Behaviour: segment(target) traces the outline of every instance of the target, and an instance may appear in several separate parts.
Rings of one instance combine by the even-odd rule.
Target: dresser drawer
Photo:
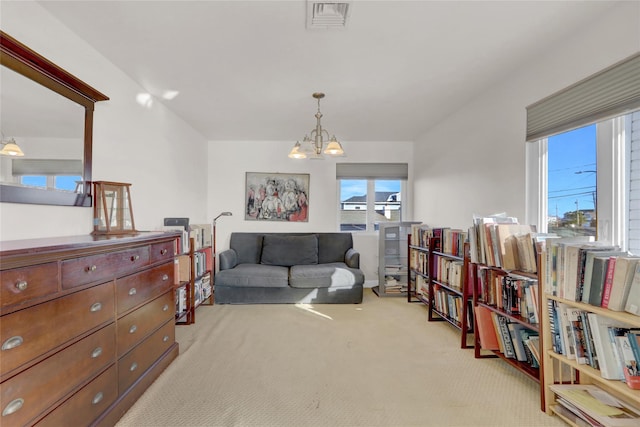
[[[0,384],[0,402],[2,402],[2,416],[0,420],[8,425],[22,425],[71,392],[79,385],[90,379],[106,367],[115,362],[115,324],[111,324],[26,370],[6,381]]]
[[[173,285],[174,263],[172,262],[148,270],[143,272],[124,277],[116,280],[116,304],[118,314],[124,313],[134,307],[159,296],[171,289]]]
[[[127,354],[118,361],[118,389],[120,394],[124,393],[136,380],[142,374],[168,349],[172,346],[175,340],[175,323],[171,320],[141,343],[132,351]]]
[[[12,305],[23,303],[31,299],[43,297],[57,292],[58,288],[58,262],[53,262],[34,266],[7,270],[0,272],[0,280],[1,284],[0,293],[0,307],[3,308]]]
[[[100,281],[111,279],[137,270],[149,264],[149,246],[142,247],[121,251],[67,260],[62,262],[62,288],[68,289],[90,283]]]
[[[91,329],[114,320],[114,286],[112,281],[70,295],[3,316],[0,320],[0,341],[2,345],[0,352],[0,373],[3,375]]]
[[[107,370],[101,374],[90,383],[80,390],[36,425],[40,427],[48,426],[52,427],[71,426],[84,426],[89,425],[92,421],[109,407],[116,399],[118,395],[117,388],[117,372],[115,364]]]
[[[150,302],[121,318],[117,320],[117,337],[118,357],[120,357],[130,350],[137,344],[153,331],[168,320],[174,318],[174,292],[171,290],[162,296]]]
[[[150,259],[151,263],[157,263],[157,262],[173,260],[175,253],[175,241],[166,242],[154,244],[151,245],[150,254]]]

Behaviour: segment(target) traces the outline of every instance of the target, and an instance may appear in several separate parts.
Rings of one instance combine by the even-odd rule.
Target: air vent
[[[307,0],[307,29],[319,29],[342,28],[346,27],[348,15],[350,10],[350,2],[322,2],[311,0]]]

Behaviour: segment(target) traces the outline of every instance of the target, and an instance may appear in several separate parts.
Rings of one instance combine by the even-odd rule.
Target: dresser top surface
[[[160,240],[170,240],[178,237],[180,233],[172,231],[151,231],[149,232],[139,232],[134,234],[114,236],[98,235],[82,235],[18,240],[0,241],[0,258],[4,258],[16,255],[25,255],[30,254],[35,255],[40,253],[72,251],[84,248],[102,248],[118,246],[138,245]]]

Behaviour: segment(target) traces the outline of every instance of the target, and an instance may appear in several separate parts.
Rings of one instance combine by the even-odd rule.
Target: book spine
[[[600,305],[604,308],[608,308],[613,280],[615,270],[615,266],[617,258],[615,257],[610,257],[607,266],[606,278],[604,283],[601,303]]]

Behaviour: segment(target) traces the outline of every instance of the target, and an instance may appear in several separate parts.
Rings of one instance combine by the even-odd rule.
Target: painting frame
[[[246,172],[245,181],[245,220],[254,221],[301,222],[308,222],[309,204],[309,195],[310,173],[290,173]]]

